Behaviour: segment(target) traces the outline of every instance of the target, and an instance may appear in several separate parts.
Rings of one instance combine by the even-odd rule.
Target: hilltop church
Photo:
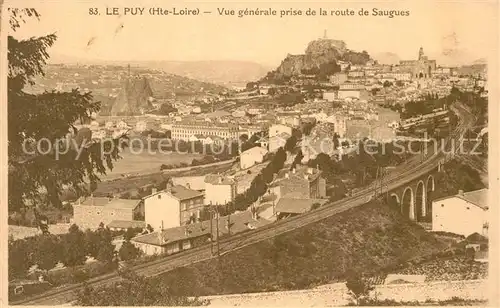
[[[412,78],[418,79],[419,78],[431,78],[432,74],[436,69],[436,60],[429,60],[427,56],[424,55],[423,47],[420,47],[419,51],[418,60],[404,60],[400,61],[399,68],[400,71],[403,72],[411,73]]]

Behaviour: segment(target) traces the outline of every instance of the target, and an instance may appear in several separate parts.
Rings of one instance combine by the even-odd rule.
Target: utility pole
[[[231,233],[230,229],[231,227],[231,220],[230,222],[231,214],[231,209],[228,209],[229,211],[227,223],[228,222],[227,228],[228,226],[228,234],[230,237]]]
[[[216,242],[217,248],[217,256],[220,257],[220,253],[219,238],[219,216],[218,207],[216,207],[216,224],[217,240],[217,244]]]
[[[209,207],[210,217],[210,229],[211,239],[212,239],[210,243],[211,249],[211,255],[215,254],[214,253],[213,248],[213,215],[214,215],[211,202],[210,203]]]
[[[374,198],[378,197],[377,196],[378,187],[377,189],[377,183],[379,180],[379,168],[380,168],[378,164],[377,163],[376,179],[375,178],[374,189]]]

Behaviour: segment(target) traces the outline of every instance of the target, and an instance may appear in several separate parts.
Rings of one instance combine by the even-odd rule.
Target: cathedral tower
[[[419,52],[418,60],[423,60],[424,54],[423,47],[420,47]]]

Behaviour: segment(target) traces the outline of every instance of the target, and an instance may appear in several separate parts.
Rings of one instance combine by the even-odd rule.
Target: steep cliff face
[[[318,69],[323,64],[331,63],[331,62],[339,60],[346,51],[346,45],[343,41],[328,39],[318,39],[320,40],[315,40],[309,43],[305,51],[305,54],[297,55],[287,55],[287,56],[276,70],[276,78],[284,77],[288,77],[301,74],[303,71],[307,71],[313,69]]]

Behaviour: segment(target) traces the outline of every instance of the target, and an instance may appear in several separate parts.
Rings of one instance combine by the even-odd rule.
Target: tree
[[[295,165],[301,164],[302,160],[304,157],[303,152],[302,154],[302,150],[299,150],[292,163],[290,170],[292,170],[297,166]]]
[[[164,115],[170,115],[168,114],[173,113],[177,112],[177,108],[173,107],[172,105],[168,103],[165,103],[161,105],[157,112],[157,114]]]
[[[9,262],[8,267],[9,281],[17,277],[24,277],[29,267],[33,266],[32,260],[30,260],[30,255],[31,249],[29,245],[26,240],[23,239],[19,240],[8,240],[8,260]]]
[[[248,142],[249,136],[246,134],[241,134],[239,138],[240,142],[245,143],[247,140]]]
[[[301,104],[305,102],[304,97],[301,92],[288,92],[290,93],[286,93],[279,96],[278,100],[282,106],[290,107],[293,106],[297,104]]]
[[[76,192],[80,196],[88,193],[88,189],[94,189],[99,179],[98,175],[113,167],[112,161],[118,158],[118,148],[122,145],[119,138],[100,143],[90,142],[92,132],[87,129],[76,130],[74,123],[78,120],[82,122],[90,121],[92,114],[99,111],[100,103],[95,101],[90,93],[82,93],[76,89],[69,92],[50,91],[39,94],[30,94],[24,91],[25,85],[33,85],[35,76],[44,75],[44,66],[49,56],[46,50],[56,42],[56,34],[20,40],[8,35],[8,144],[8,206],[10,211],[18,211],[22,208],[48,203],[61,208],[60,196],[63,185]],[[12,34],[29,18],[39,19],[40,15],[33,9],[9,9]],[[36,151],[36,146],[42,140],[49,140],[44,144],[45,152]],[[73,137],[67,138],[68,133],[74,133]],[[80,156],[77,149],[82,149]],[[85,185],[89,181],[90,187]]]
[[[355,304],[359,306],[362,302],[362,301],[368,297],[370,293],[374,288],[361,274],[353,272],[349,274],[346,282],[346,286],[350,295],[354,298]]]
[[[129,241],[125,241],[122,245],[119,251],[119,256],[122,261],[126,261],[131,260],[137,258],[140,254],[140,250],[136,247]]]
[[[277,151],[272,161],[273,168],[275,173],[279,172],[283,167],[286,160],[287,155],[283,147],[280,147]]]
[[[57,237],[54,235],[42,235],[34,238],[33,245],[33,253],[32,257],[33,263],[38,265],[38,268],[42,269],[47,271],[55,267],[58,261],[64,258],[63,253],[59,244]]]
[[[177,295],[175,290],[175,286],[164,282],[159,278],[146,278],[138,275],[133,272],[125,272],[121,274],[122,280],[109,285],[94,287],[84,284],[83,288],[77,293],[77,300],[76,304],[80,306],[204,306],[209,304],[208,300],[191,299],[185,296]]]
[[[289,152],[291,152],[295,147],[297,143],[297,137],[293,135],[287,139],[285,144],[284,149]]]
[[[84,242],[85,250],[86,254],[95,258],[97,258],[99,251],[101,243],[100,235],[96,232],[94,232],[89,229],[88,228],[85,232],[84,237]]]
[[[79,229],[77,225],[73,224],[69,229],[69,232],[62,239],[61,243],[63,251],[63,263],[67,266],[71,266],[82,265],[86,260],[87,253],[85,247],[85,236],[83,232]]]
[[[258,88],[258,83],[256,82],[250,82],[246,84],[246,89],[248,90],[252,90],[256,88],[257,86]]]
[[[137,235],[138,232],[139,231],[134,228],[128,228],[125,233],[124,235],[124,239],[127,241],[131,240],[131,239]]]

